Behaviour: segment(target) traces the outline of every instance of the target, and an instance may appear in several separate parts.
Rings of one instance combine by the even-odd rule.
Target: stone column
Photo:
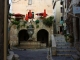
[[[7,53],[6,44],[5,43],[6,43],[5,41],[6,41],[6,38],[5,37],[6,37],[4,33],[7,31],[5,30],[6,29],[4,25],[7,20],[7,9],[6,8],[7,8],[7,3],[8,1],[7,0],[0,0],[0,7],[1,9],[0,9],[0,60],[6,60],[6,53]],[[5,12],[6,12],[6,13]],[[5,21],[5,22],[4,22]],[[6,25],[7,26],[7,25]],[[4,29],[5,28],[5,29]]]

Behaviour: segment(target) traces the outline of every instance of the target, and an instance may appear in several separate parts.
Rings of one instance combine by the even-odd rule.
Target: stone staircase
[[[70,46],[70,43],[65,41],[65,37],[62,35],[55,35],[55,38],[57,46],[57,55],[60,56],[69,56],[76,55],[77,57],[76,50],[75,48]]]
[[[62,42],[58,43],[59,45],[57,45],[57,55],[65,55],[70,56],[74,54],[76,54],[76,52],[75,48],[69,46],[69,44],[65,43],[60,43]],[[60,44],[61,44],[62,45],[60,45]]]

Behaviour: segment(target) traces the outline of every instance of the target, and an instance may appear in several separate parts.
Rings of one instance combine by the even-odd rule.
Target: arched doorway
[[[38,31],[37,36],[37,41],[40,41],[42,43],[46,43],[46,46],[48,46],[48,31],[44,29],[42,29]]]
[[[19,31],[18,35],[19,45],[21,41],[27,41],[29,38],[29,36],[26,29],[23,29]]]

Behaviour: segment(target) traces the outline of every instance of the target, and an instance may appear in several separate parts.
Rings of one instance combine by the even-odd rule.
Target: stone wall
[[[18,43],[18,34],[20,30],[24,29],[28,30],[27,29],[26,27],[31,24],[29,23],[31,22],[27,22],[25,28],[24,26],[19,28],[18,30],[16,25],[13,25],[10,30],[10,44],[13,45],[17,45]],[[33,37],[36,42],[37,40],[37,34],[39,30],[44,29],[48,32],[49,36],[48,34],[49,40],[48,38],[49,41],[48,42],[50,43],[50,38],[51,32],[53,29],[52,30],[53,25],[52,27],[48,27],[44,25],[42,21],[40,19],[39,25],[38,23],[39,27],[40,28],[36,28],[36,23],[33,21],[32,20],[32,25],[34,25],[34,33],[32,37],[32,39]],[[22,22],[22,21],[21,20],[21,22]]]

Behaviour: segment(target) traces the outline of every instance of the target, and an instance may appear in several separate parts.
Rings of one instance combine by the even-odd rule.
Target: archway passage
[[[29,38],[29,33],[28,35],[27,30],[23,29],[24,30],[20,30],[18,34],[18,37],[19,43],[20,45],[20,41],[27,41]]]
[[[42,29],[38,31],[37,36],[37,41],[40,41],[42,43],[46,43],[46,48],[48,45],[48,32],[44,29]]]

